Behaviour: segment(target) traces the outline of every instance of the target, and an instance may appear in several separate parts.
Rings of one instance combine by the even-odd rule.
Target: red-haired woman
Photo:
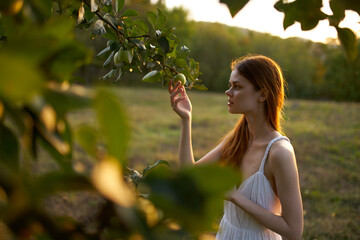
[[[224,215],[221,221],[216,238],[220,240],[245,239],[251,240],[264,239],[281,239],[281,236],[287,239],[300,239],[303,231],[303,212],[298,173],[294,150],[288,138],[282,135],[280,123],[284,98],[284,81],[280,68],[276,62],[267,57],[259,55],[254,55],[241,58],[233,62],[229,85],[229,89],[225,92],[228,97],[228,111],[233,114],[242,114],[241,118],[232,131],[224,137],[218,145],[201,159],[195,162],[193,154],[191,139],[191,130],[192,108],[191,103],[183,87],[178,83],[172,86],[172,82],[168,83],[172,108],[182,119],[181,134],[179,148],[179,166],[202,164],[216,162],[222,163],[239,169],[244,177],[244,181],[229,194],[224,204]]]

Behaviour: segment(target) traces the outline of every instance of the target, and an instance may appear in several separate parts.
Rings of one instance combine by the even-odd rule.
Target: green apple
[[[132,59],[132,54],[130,50],[120,50],[120,58],[122,62],[131,63]]]
[[[131,63],[132,61],[133,56],[132,51],[128,50],[126,50],[120,49],[114,56],[114,62],[115,64],[119,64],[120,62]]]
[[[175,84],[176,83],[180,81],[182,86],[185,85],[186,81],[186,78],[184,74],[180,73],[176,75],[173,80]]]
[[[119,64],[121,61],[119,52],[120,51],[116,52],[113,58],[114,62],[115,65]]]

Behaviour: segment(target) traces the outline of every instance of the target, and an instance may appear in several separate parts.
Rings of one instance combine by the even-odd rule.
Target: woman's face
[[[234,69],[231,73],[229,84],[229,89],[225,93],[228,97],[228,108],[229,112],[234,114],[236,113],[245,114],[251,112],[257,111],[259,104],[258,100],[260,95],[260,91],[256,91],[252,83],[244,77],[240,75],[237,69]]]

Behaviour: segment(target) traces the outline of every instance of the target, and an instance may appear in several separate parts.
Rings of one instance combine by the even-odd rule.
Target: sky
[[[283,25],[284,14],[276,10],[273,6],[279,0],[250,0],[244,8],[233,18],[231,17],[230,13],[225,4],[221,4],[219,0],[165,0],[165,4],[169,8],[177,7],[181,6],[189,11],[189,18],[197,21],[218,22],[233,26],[249,29],[260,32],[269,33],[283,38],[292,37],[299,37],[309,39],[316,42],[327,42],[329,38],[337,39],[337,34],[334,27],[330,27],[327,20],[321,20],[315,29],[308,31],[302,31],[299,22],[287,28],[284,32]],[[355,11],[346,11],[346,18],[340,23],[340,27],[349,27],[360,37],[360,17]],[[329,0],[323,0],[323,6],[322,11],[327,14],[332,14],[329,4]]]

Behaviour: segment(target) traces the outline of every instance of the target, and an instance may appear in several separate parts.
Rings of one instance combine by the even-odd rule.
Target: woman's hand
[[[192,106],[190,100],[187,95],[184,87],[182,86],[181,85],[180,81],[178,82],[173,86],[173,82],[171,79],[168,84],[168,90],[170,94],[171,105],[174,111],[183,119],[189,119],[191,118],[192,110]]]
[[[241,197],[242,195],[236,191],[236,189],[232,190],[228,192],[227,193],[225,196],[225,200],[229,201],[235,204],[235,199],[237,199]]]

